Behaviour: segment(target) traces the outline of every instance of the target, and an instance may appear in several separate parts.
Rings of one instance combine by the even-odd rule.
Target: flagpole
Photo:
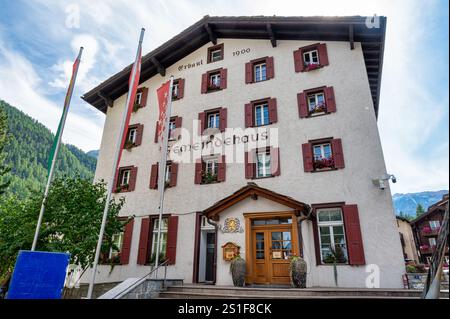
[[[170,119],[171,115],[173,82],[174,77],[171,75],[168,97],[168,102],[164,126],[165,130],[163,139],[162,158],[158,176],[159,179],[158,184],[158,188],[160,197],[159,208],[158,233],[157,240],[155,262],[155,269],[159,266],[159,257],[160,251],[162,218],[164,207],[165,180],[165,175],[167,160],[167,153],[169,134],[170,129],[169,128]]]
[[[114,162],[112,168],[110,178],[108,185],[107,196],[99,235],[94,259],[91,279],[89,285],[87,299],[91,299],[93,291],[97,268],[100,253],[109,209],[109,204],[111,199],[114,181],[119,160],[119,155],[121,151],[122,141],[125,127],[127,120],[128,109],[129,107],[131,95],[130,92],[135,80],[135,76],[136,72],[134,72],[137,66],[137,62],[139,58],[141,47],[143,40],[145,29],[142,27],[140,35],[138,48],[135,61],[134,66],[131,71],[132,73],[131,80],[129,84],[129,91],[127,97],[123,114],[121,126],[119,131],[119,135],[117,140],[114,158]]]
[[[79,66],[81,59],[82,52],[84,48],[80,47],[79,53],[75,63],[77,63],[75,68],[73,71],[71,82],[70,82],[64,105],[62,118],[57,131],[58,136],[56,136],[57,140],[52,160],[47,182],[42,203],[41,206],[37,224],[31,249],[31,251],[35,251],[38,239],[40,229],[42,221],[46,206],[45,207],[48,196],[50,187],[53,174],[55,169],[57,157],[60,146],[63,133],[70,103],[74,88]]]

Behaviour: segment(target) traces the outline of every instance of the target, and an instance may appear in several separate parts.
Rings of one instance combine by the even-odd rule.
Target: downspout
[[[313,211],[309,205],[306,205],[305,209],[302,211],[302,215],[301,216],[297,218],[298,234],[299,247],[301,251],[301,256],[299,257],[303,258],[303,250],[304,252],[303,245],[303,239],[301,226],[303,221],[305,220],[309,220],[311,218],[312,212]],[[305,215],[305,210],[306,210],[307,214]]]
[[[218,231],[218,224],[207,217],[206,219],[208,224],[214,226],[215,230],[215,243],[213,268],[213,272],[214,276],[213,278],[213,282],[214,286],[216,284],[217,270],[217,255],[218,255],[217,251]]]

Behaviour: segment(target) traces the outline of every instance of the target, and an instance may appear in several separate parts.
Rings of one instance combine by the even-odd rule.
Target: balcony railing
[[[421,232],[423,236],[427,237],[431,237],[438,236],[438,235],[440,231],[440,227],[434,228],[428,227],[430,226],[426,226],[424,227],[423,227]]]

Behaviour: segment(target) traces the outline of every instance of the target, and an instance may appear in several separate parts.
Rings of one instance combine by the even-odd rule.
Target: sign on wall
[[[224,233],[240,233],[244,232],[243,226],[242,228],[239,218],[226,218],[224,222],[224,225],[219,225],[219,229]]]

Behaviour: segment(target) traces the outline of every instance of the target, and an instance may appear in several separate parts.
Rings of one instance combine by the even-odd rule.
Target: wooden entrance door
[[[290,282],[289,273],[289,257],[297,247],[296,237],[293,237],[292,224],[288,225],[276,225],[256,226],[252,228],[252,233],[253,278],[253,282],[259,284],[287,284]]]

